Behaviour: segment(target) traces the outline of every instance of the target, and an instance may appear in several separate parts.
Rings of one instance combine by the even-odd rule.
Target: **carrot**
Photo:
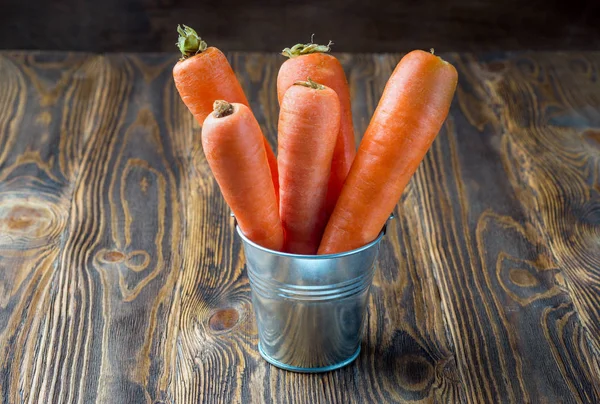
[[[242,232],[251,240],[264,247],[275,250],[281,250],[283,245],[283,229],[279,215],[278,206],[260,126],[247,106],[239,103],[230,103],[218,100],[214,104],[214,113],[209,115],[204,122],[202,132],[202,144],[207,161],[226,201],[234,214]]]
[[[277,82],[278,97],[280,104],[286,91],[297,81],[304,80],[308,77],[317,82],[334,90],[338,96],[341,108],[341,119],[339,132],[334,150],[327,197],[326,210],[327,218],[332,213],[356,153],[356,145],[353,126],[349,88],[343,68],[338,59],[328,53],[331,43],[326,46],[311,43],[309,44],[298,44],[291,48],[284,49],[282,54],[290,58],[280,67]]]
[[[280,214],[285,234],[284,251],[299,254],[316,254],[327,220],[324,210],[332,158],[339,129],[340,115],[340,107],[338,97],[333,90],[309,80],[304,82],[298,82],[288,89],[282,100],[278,128],[278,158],[280,190]]]
[[[183,25],[178,27],[179,38],[177,45],[183,55],[173,69],[174,82],[182,100],[201,126],[207,116],[213,112],[213,104],[216,100],[225,99],[230,102],[239,103],[249,107],[248,101],[241,86],[224,54],[218,49],[214,47],[208,47],[206,42],[202,40],[192,28]],[[264,144],[275,189],[277,195],[279,191],[277,165],[277,161],[274,153],[266,138],[262,137]]]
[[[339,253],[361,247],[377,237],[409,181],[437,135],[448,113],[457,83],[457,73],[454,67],[433,54],[415,50],[406,55],[398,64],[387,84],[381,99],[364,136],[340,197],[326,228],[319,249],[319,254]]]

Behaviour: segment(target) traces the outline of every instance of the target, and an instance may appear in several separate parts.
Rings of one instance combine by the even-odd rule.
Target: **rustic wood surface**
[[[600,53],[445,54],[460,71],[460,83],[449,119],[403,197],[385,240],[371,297],[363,349],[357,361],[344,369],[320,375],[291,374],[268,365],[257,354],[257,338],[242,250],[227,209],[198,146],[200,130],[178,98],[170,77],[175,55],[100,55],[63,53],[0,53],[0,395],[3,403],[58,403],[335,402],[600,403]],[[277,101],[274,82],[282,57],[262,54],[230,54],[230,58],[247,91],[257,117],[271,143],[276,139]],[[362,133],[399,55],[339,55],[349,75],[357,133]]]

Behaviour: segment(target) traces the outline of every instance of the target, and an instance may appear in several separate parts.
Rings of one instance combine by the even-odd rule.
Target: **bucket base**
[[[258,348],[259,352],[264,359],[271,364],[281,369],[294,372],[305,373],[319,373],[331,371],[341,368],[353,362],[359,355],[361,348],[360,344],[356,352],[352,356],[345,360],[336,364],[331,365],[323,367],[314,368],[310,368],[298,367],[285,364],[267,355],[264,351],[260,342],[259,341]]]

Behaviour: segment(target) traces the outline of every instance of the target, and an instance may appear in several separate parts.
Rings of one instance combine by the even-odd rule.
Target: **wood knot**
[[[546,259],[543,255],[532,261],[522,259],[504,254],[499,260],[496,267],[498,280],[500,281],[500,285],[510,299],[522,306],[526,306],[536,300],[553,296],[560,292],[555,286],[554,274],[556,271]],[[516,306],[512,305],[507,301],[504,308],[508,312],[518,310]]]
[[[237,324],[239,320],[239,314],[237,310],[233,308],[218,309],[209,319],[209,325],[210,329],[217,332],[221,332],[229,330]]]
[[[397,330],[390,341],[375,349],[375,356],[377,359],[377,365],[380,369],[385,381],[384,386],[394,386],[393,390],[396,391],[398,386],[403,390],[410,393],[411,398],[415,400],[425,399],[430,393],[431,387],[436,380],[436,365],[438,361],[431,356],[413,337],[406,332]]]
[[[124,263],[125,267],[135,272],[140,272],[146,269],[151,260],[149,253],[143,250],[137,250],[127,254],[117,250],[100,250],[97,254],[98,261],[105,264],[115,264]]]
[[[539,283],[538,279],[528,271],[524,269],[511,269],[509,272],[509,279],[516,285],[522,287],[534,287],[540,284]]]
[[[42,214],[37,210],[33,208],[22,206],[14,206],[7,214],[4,219],[7,227],[13,230],[24,230],[34,225],[38,219],[42,217]]]
[[[112,250],[113,251],[108,251],[104,252],[101,258],[102,261],[109,263],[114,263],[121,262],[125,259],[125,255],[122,253],[118,251]]]
[[[396,364],[397,377],[400,385],[406,390],[417,391],[424,390],[431,382],[434,376],[434,369],[431,363],[427,359],[422,356],[413,354],[408,354],[399,358]]]
[[[132,251],[128,256],[126,265],[131,271],[139,272],[145,270],[149,264],[151,260],[149,253],[143,250]]]
[[[33,248],[39,244],[46,244],[48,239],[57,236],[64,227],[64,218],[57,206],[48,201],[29,198],[18,199],[9,197],[0,198],[0,240],[4,235],[14,241],[18,239],[27,240],[27,248]],[[37,239],[37,243],[32,241]]]

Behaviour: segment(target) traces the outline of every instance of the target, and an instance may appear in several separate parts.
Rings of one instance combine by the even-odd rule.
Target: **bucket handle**
[[[388,225],[391,220],[395,219],[395,216],[393,212],[392,212],[386,221],[383,227],[382,231],[385,236],[387,233],[387,227]]]

